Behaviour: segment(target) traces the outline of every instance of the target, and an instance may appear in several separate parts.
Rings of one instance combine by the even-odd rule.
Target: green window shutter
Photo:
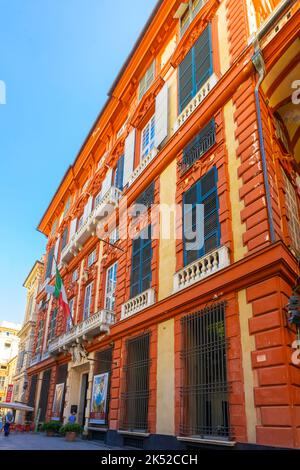
[[[136,296],[145,291],[151,287],[152,273],[151,269],[152,251],[151,226],[149,226],[141,233],[139,237],[133,240],[132,249],[132,260],[131,283],[131,290],[130,294],[131,298]],[[147,234],[147,238],[143,238],[144,232]]]
[[[211,26],[209,25],[204,31],[199,38],[195,44],[194,48],[194,63],[195,85],[195,95],[201,87],[208,79],[212,73],[212,60],[211,37]]]
[[[182,112],[192,98],[193,96],[193,87],[194,89],[193,80],[192,49],[186,56],[183,60],[179,66],[179,112]]]

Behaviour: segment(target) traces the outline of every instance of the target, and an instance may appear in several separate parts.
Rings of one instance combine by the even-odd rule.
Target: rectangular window
[[[203,7],[207,0],[189,0],[189,4],[187,9],[181,18],[180,22],[181,36],[183,35],[188,28],[191,23],[201,9]]]
[[[183,152],[183,156],[181,166],[181,173],[183,174],[198,160],[215,144],[216,140],[215,120],[213,118],[201,131],[185,148]]]
[[[152,273],[151,269],[152,255],[151,225],[140,233],[139,237],[133,240],[132,249],[132,260],[131,283],[131,298],[132,298],[147,290],[151,287]]]
[[[80,230],[81,226],[82,227],[84,219],[84,214],[81,214],[83,215],[79,218],[78,222],[77,231]]]
[[[38,354],[41,350],[42,346],[43,335],[44,329],[44,321],[42,320],[40,320],[39,325],[37,337],[36,347],[36,351]]]
[[[58,309],[54,309],[52,313],[50,321],[49,326],[48,340],[50,341],[55,338],[56,325]]]
[[[214,167],[188,190],[183,196],[183,226],[184,248],[184,260],[185,266],[195,261],[216,248],[220,246],[219,203],[217,189],[217,169]],[[187,240],[184,235],[191,232],[195,232],[197,223],[196,216],[196,208],[197,204],[204,204],[204,245],[196,250],[191,250],[187,249],[187,244],[193,242],[193,240]],[[189,225],[184,225],[186,220]]]
[[[114,175],[114,186],[120,190],[122,191],[123,190],[124,170],[124,155],[120,157],[117,164]]]
[[[61,250],[62,250],[66,247],[68,240],[68,227],[66,227],[63,233],[62,238],[62,243]]]
[[[73,322],[75,320],[75,298],[72,298],[69,302],[70,315],[67,321],[67,325],[66,330],[69,331],[70,331],[73,326]],[[73,321],[71,320],[73,319]]]
[[[78,269],[77,269],[73,271],[72,276],[72,282],[76,282],[78,280],[79,276]]]
[[[211,27],[209,24],[179,66],[179,113],[181,113],[191,100],[197,93],[201,87],[208,79],[212,75],[213,69],[211,37]]]
[[[299,211],[297,199],[297,194],[292,184],[283,169],[282,171],[285,187],[285,202],[287,211],[288,219],[288,225],[289,233],[291,241],[291,247],[295,250],[296,254],[300,254],[300,228]]]
[[[155,78],[155,59],[151,64],[150,66],[143,77],[140,81],[139,90],[139,100],[141,100],[144,95],[150,87],[153,82]]]
[[[83,319],[86,320],[90,316],[92,291],[93,283],[93,282],[86,287],[85,291],[84,306]]]
[[[51,277],[52,267],[53,267],[54,255],[54,251],[55,247],[53,246],[50,250],[48,256],[46,272],[46,279]]]
[[[182,436],[197,436],[204,439],[229,439],[229,414],[226,348],[225,319],[225,305],[221,303],[182,318],[181,322],[182,334],[182,348],[181,352],[182,368],[180,430]]]
[[[109,241],[111,244],[115,244],[119,239],[119,229],[117,226],[111,233],[109,239]]]
[[[64,218],[67,214],[70,208],[71,202],[71,197],[69,197],[65,205],[63,214]]]
[[[115,309],[115,293],[116,289],[117,273],[117,263],[114,263],[113,265],[108,268],[107,272],[106,281],[105,302],[105,309],[112,311],[116,310]]]
[[[141,336],[127,340],[126,345],[127,360],[124,369],[124,384],[123,386],[121,416],[121,428],[130,431],[148,431],[148,411],[149,389],[150,357],[150,334],[148,333]]]
[[[155,137],[155,116],[153,116],[149,121],[142,131],[141,138],[141,160],[143,160],[150,152],[154,147]]]
[[[94,250],[88,257],[88,267],[92,266],[95,263],[96,259],[96,250]]]

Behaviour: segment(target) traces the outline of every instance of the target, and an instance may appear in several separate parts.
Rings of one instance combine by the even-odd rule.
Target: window
[[[206,0],[189,0],[189,4],[187,9],[181,18],[181,35],[183,35],[188,28],[191,23],[200,10],[204,5],[206,2]]]
[[[95,263],[96,259],[96,250],[94,250],[88,257],[88,267],[92,266]]]
[[[151,64],[150,66],[143,77],[140,81],[139,90],[139,100],[141,100],[144,95],[150,87],[154,80],[155,76],[155,59]]]
[[[70,315],[67,321],[67,325],[66,330],[69,331],[73,327],[73,323],[75,318],[75,298],[72,298],[69,302]]]
[[[209,123],[196,137],[191,143],[186,146],[183,153],[183,157],[181,165],[181,170],[182,174],[186,172],[191,166],[207,152],[215,143],[216,138],[215,123],[214,119],[209,122]]]
[[[141,139],[141,160],[143,160],[150,152],[154,147],[155,137],[155,116],[153,116],[144,128],[142,132]]]
[[[181,356],[183,372],[182,377],[181,400],[181,414],[180,431],[182,436],[197,436],[202,438],[223,439],[229,439],[229,415],[226,349],[225,320],[225,304],[221,303],[192,314],[183,317],[181,321],[182,335],[182,345]]]
[[[219,216],[218,212],[219,206],[217,190],[217,169],[214,167],[185,193],[183,197],[183,234],[186,234],[196,230],[196,208],[197,204],[204,204],[204,246],[196,250],[187,250],[186,243],[190,243],[194,240],[186,240],[184,237],[184,260],[185,266],[193,262],[219,246],[220,242],[220,231]],[[185,221],[189,224],[185,226]]]
[[[66,247],[68,240],[68,227],[66,227],[63,233],[62,238],[62,243],[61,250],[62,250]]]
[[[42,343],[44,327],[44,321],[42,320],[40,320],[39,325],[37,337],[36,348],[36,352],[40,352],[40,351],[42,347]]]
[[[58,222],[58,220],[56,219],[53,224],[52,227],[51,231],[51,235],[55,235],[54,234],[57,228]]]
[[[0,377],[0,389],[3,389],[5,384],[5,377]]]
[[[204,31],[179,66],[179,112],[181,113],[189,103],[191,99],[195,96],[201,87],[208,79],[212,75],[213,69],[211,38],[211,26],[209,25]]]
[[[119,229],[117,226],[111,233],[109,239],[109,241],[111,244],[115,244],[119,239]]]
[[[300,229],[299,210],[297,200],[297,194],[292,184],[284,171],[282,170],[285,187],[285,202],[287,211],[288,219],[288,226],[291,243],[292,248],[296,251],[297,254],[300,254]]]
[[[17,369],[19,370],[23,368],[25,355],[25,351],[20,351],[19,355],[18,356]]]
[[[55,338],[55,334],[57,317],[58,310],[56,309],[54,309],[51,316],[49,326],[48,340],[50,341]]]
[[[79,218],[78,223],[78,225],[77,230],[78,230],[82,227],[84,219],[84,214],[81,214],[83,215]]]
[[[76,282],[78,279],[79,278],[78,269],[77,269],[73,271],[72,276],[72,282]]]
[[[122,395],[121,422],[121,428],[130,431],[148,431],[148,411],[149,389],[150,357],[149,351],[150,347],[150,334],[148,333],[141,336],[127,340],[126,344],[127,354],[127,358],[126,365],[124,370],[125,374],[124,386]]]
[[[155,185],[153,181],[143,192],[138,197],[135,202],[135,204],[142,205],[143,205],[148,208],[150,208],[154,203],[154,197]]]
[[[139,237],[133,240],[132,249],[132,260],[131,283],[131,298],[132,298],[147,290],[151,287],[152,273],[151,269],[152,253],[151,226],[149,226],[140,233]]]
[[[71,197],[69,197],[65,205],[63,214],[64,218],[68,212],[70,208],[71,202]]]
[[[52,268],[53,264],[54,256],[54,245],[50,250],[48,256],[47,266],[46,273],[46,279],[51,277]]]
[[[124,155],[119,158],[115,171],[114,176],[114,186],[120,190],[122,191],[123,189],[124,170],[124,169]]]
[[[95,208],[100,204],[103,198],[102,195],[102,191],[100,191],[97,195],[95,199]]]
[[[105,302],[105,309],[112,311],[116,310],[115,309],[115,293],[116,289],[117,273],[117,262],[110,267],[108,268],[107,272],[106,281]]]
[[[90,315],[91,303],[92,291],[93,283],[91,283],[86,287],[85,291],[84,306],[83,319],[86,320]]]

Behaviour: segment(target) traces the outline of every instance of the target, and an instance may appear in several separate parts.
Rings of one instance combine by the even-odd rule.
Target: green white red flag
[[[62,278],[59,272],[58,268],[56,268],[56,278],[55,283],[54,296],[58,299],[59,305],[63,310],[66,319],[67,321],[70,317],[73,324],[73,318],[72,318],[70,310],[66,293]]]

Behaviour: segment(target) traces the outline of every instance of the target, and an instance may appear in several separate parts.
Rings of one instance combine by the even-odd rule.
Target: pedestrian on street
[[[3,416],[1,412],[0,417],[0,434],[2,432],[3,428]]]
[[[74,412],[73,411],[69,417],[69,420],[68,420],[70,424],[75,424],[76,422],[76,413]]]
[[[10,430],[10,426],[14,421],[14,416],[12,412],[10,411],[9,410],[5,417],[4,434],[4,436],[8,437],[9,435]]]

